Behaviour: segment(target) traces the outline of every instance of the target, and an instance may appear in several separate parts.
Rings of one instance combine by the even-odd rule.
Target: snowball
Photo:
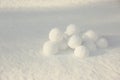
[[[49,41],[45,42],[45,44],[43,46],[43,51],[44,55],[49,55],[56,54],[58,52],[58,48],[57,43],[50,41]]]
[[[80,47],[75,48],[74,53],[74,55],[82,59],[89,56],[89,49],[88,51],[87,47],[83,46],[78,46]]]
[[[73,49],[81,45],[82,43],[82,41],[80,37],[76,35],[74,35],[69,39],[68,44],[68,46]]]
[[[108,46],[108,41],[104,38],[100,38],[97,42],[97,46],[100,48],[107,48]]]
[[[63,34],[58,28],[54,28],[50,31],[49,35],[49,39],[52,41],[61,41],[63,38]]]
[[[84,42],[83,45],[87,47],[90,51],[95,51],[97,48],[95,43],[91,41],[86,41],[88,42]]]
[[[82,38],[85,40],[89,40],[96,41],[98,39],[98,35],[93,31],[91,30],[89,30],[83,34]]]
[[[70,36],[75,34],[79,31],[78,30],[74,24],[69,24],[71,25],[67,26],[67,28],[65,32],[68,36]]]

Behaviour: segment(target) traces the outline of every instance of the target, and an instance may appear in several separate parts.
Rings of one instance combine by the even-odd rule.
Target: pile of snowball
[[[99,35],[92,30],[88,30],[84,32],[80,32],[80,29],[73,24],[69,24],[71,25],[68,25],[65,31],[66,32],[62,32],[61,30],[57,28],[53,28],[49,33],[49,40],[44,43],[43,48],[43,54],[48,56],[49,55],[57,54],[60,52],[58,51],[70,49],[74,51],[73,55],[82,59],[83,58],[88,57],[90,53],[96,51],[98,49],[104,49],[108,47],[108,43],[107,39],[101,36],[97,36]]]

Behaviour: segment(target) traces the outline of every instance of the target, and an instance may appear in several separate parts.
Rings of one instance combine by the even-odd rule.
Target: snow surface
[[[19,11],[13,11],[15,12],[9,11],[0,11],[0,80],[119,80],[120,78],[120,24],[120,7],[115,4],[103,4],[101,5],[91,6],[67,10],[45,11],[23,11],[25,12]],[[81,31],[85,31],[86,30],[91,29],[95,30],[98,34],[104,35],[107,39],[109,43],[109,47],[107,49],[101,50],[97,50],[96,52],[90,53],[90,56],[82,60],[73,56],[73,51],[60,52],[59,54],[53,55],[46,57],[42,55],[42,46],[44,42],[48,40],[47,35],[51,29],[57,26],[62,26],[58,28],[64,29],[69,23],[73,23],[80,27]]]

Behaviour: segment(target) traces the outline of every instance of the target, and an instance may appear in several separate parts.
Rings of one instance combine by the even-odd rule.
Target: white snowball
[[[91,41],[87,41],[86,43],[85,41],[83,45],[87,47],[90,51],[96,51],[97,49],[96,44],[95,43]]]
[[[88,51],[87,47],[83,46],[78,46],[80,47],[75,48],[74,53],[74,55],[82,59],[89,56],[89,49]]]
[[[108,41],[104,38],[100,38],[97,42],[97,46],[100,48],[107,48],[108,46]]]
[[[83,34],[82,38],[85,40],[89,40],[96,41],[98,39],[98,35],[93,31],[91,30],[89,30]]]
[[[63,34],[58,28],[54,28],[50,31],[49,35],[49,39],[52,41],[57,41],[57,42],[62,40],[63,38]]]
[[[82,41],[80,37],[76,35],[74,35],[69,39],[68,44],[68,46],[73,49],[74,49],[82,44]]]
[[[45,44],[43,46],[43,51],[44,55],[49,55],[56,54],[58,51],[58,47],[57,43],[50,41],[49,41],[45,42]]]
[[[66,30],[65,33],[69,36],[73,35],[77,33],[78,33],[78,29],[77,28],[74,24],[69,24],[71,25],[68,25]]]

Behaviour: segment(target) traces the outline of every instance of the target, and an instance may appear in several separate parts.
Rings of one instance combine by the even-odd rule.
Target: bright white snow
[[[24,12],[18,11],[4,11],[0,11],[0,80],[119,80],[120,78],[120,11],[119,4],[108,3],[106,4],[103,3],[98,5],[93,5],[79,8],[66,10],[46,11],[22,11]],[[82,59],[76,56],[72,56],[74,55],[74,50],[68,48],[66,51],[61,51],[56,54],[56,55],[47,56],[42,55],[43,53],[43,49],[42,49],[44,44],[48,39],[48,33],[53,27],[54,26],[60,26],[62,27],[57,27],[64,31],[66,27],[69,23],[73,23],[78,27],[80,27],[80,31],[84,32],[90,29],[91,29],[98,33],[98,37],[100,35],[104,36],[107,40],[109,44],[110,45],[106,48],[100,49],[97,48],[95,52],[90,51],[89,56]],[[3,0],[1,1],[9,1],[13,2],[13,0]],[[66,36],[66,41],[68,37],[69,36]],[[20,0],[15,0],[14,0],[15,2]],[[31,4],[30,5],[33,3],[29,0]],[[83,42],[82,46],[83,44],[84,46],[84,40]],[[67,1],[69,0],[65,0],[63,1]],[[24,5],[29,6],[25,4],[24,4]],[[21,1],[22,4],[22,0],[19,1]],[[17,3],[16,6],[18,6]],[[100,39],[99,37],[98,40]]]

